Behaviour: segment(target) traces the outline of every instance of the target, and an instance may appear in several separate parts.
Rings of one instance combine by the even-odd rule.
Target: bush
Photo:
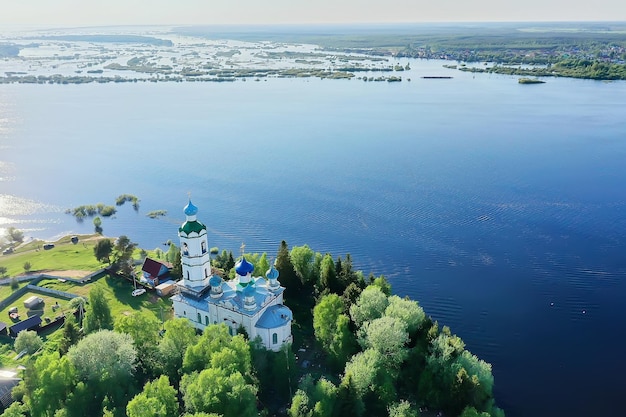
[[[19,288],[19,283],[17,279],[16,278],[12,278],[10,282],[10,286],[12,290],[15,290]]]
[[[26,350],[29,355],[35,352],[43,346],[43,340],[39,337],[35,331],[29,330],[20,332],[15,340],[14,347],[15,351],[18,353]]]

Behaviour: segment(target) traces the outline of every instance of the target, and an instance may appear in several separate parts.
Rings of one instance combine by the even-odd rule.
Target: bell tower
[[[209,281],[211,276],[211,263],[206,226],[197,220],[196,216],[198,209],[190,200],[184,208],[184,213],[186,217],[186,221],[180,226],[178,235],[180,239],[182,271],[185,286],[193,288],[203,288],[209,285]]]

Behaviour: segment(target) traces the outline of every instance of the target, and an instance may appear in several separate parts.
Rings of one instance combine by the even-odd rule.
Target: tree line
[[[19,344],[34,354],[27,363],[22,382],[13,391],[15,402],[1,416],[8,417],[138,416],[250,416],[287,414],[291,417],[378,416],[418,416],[423,408],[442,411],[448,416],[505,416],[494,402],[491,366],[468,351],[460,338],[428,317],[416,301],[394,295],[384,276],[365,275],[353,268],[351,256],[337,257],[316,252],[306,245],[290,248],[284,240],[279,247],[275,263],[285,289],[285,302],[294,312],[293,330],[297,345],[306,347],[316,367],[306,368],[298,365],[291,345],[278,352],[267,351],[258,340],[249,340],[244,332],[232,337],[224,325],[211,325],[199,335],[187,319],[172,319],[161,323],[153,314],[137,312],[113,318],[102,288],[91,289],[88,302],[77,298],[71,303],[78,313],[76,322],[69,316],[60,336],[43,344],[30,332],[19,333]],[[223,270],[226,278],[235,272],[232,252],[222,251],[213,258],[213,267]],[[266,254],[246,254],[246,259],[255,265],[255,275],[262,275],[270,267]],[[135,247],[127,238],[121,236],[112,250],[117,258]],[[170,256],[180,257],[174,245]]]

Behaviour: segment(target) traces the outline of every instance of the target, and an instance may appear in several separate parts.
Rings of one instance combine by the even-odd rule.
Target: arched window
[[[190,274],[188,270],[187,272],[187,278],[189,281],[190,278]]]
[[[207,325],[208,327],[209,323],[209,317],[205,315],[205,325]]]
[[[208,271],[206,267],[204,270],[205,278],[209,277],[208,276]]]
[[[207,252],[207,246],[206,241],[202,241],[201,243],[201,247],[202,253],[203,254]]]
[[[183,243],[183,254],[187,256],[189,255],[188,247],[187,243]]]
[[[277,344],[278,342],[278,337],[277,333],[273,333],[272,336],[272,344]]]
[[[201,320],[201,315],[198,311],[197,315],[197,319],[198,323],[199,323],[203,322]]]

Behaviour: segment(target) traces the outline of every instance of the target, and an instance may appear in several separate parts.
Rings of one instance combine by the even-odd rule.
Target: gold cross
[[[245,250],[245,245],[246,247],[245,243],[242,242],[241,247],[240,245],[241,254],[243,257]]]

